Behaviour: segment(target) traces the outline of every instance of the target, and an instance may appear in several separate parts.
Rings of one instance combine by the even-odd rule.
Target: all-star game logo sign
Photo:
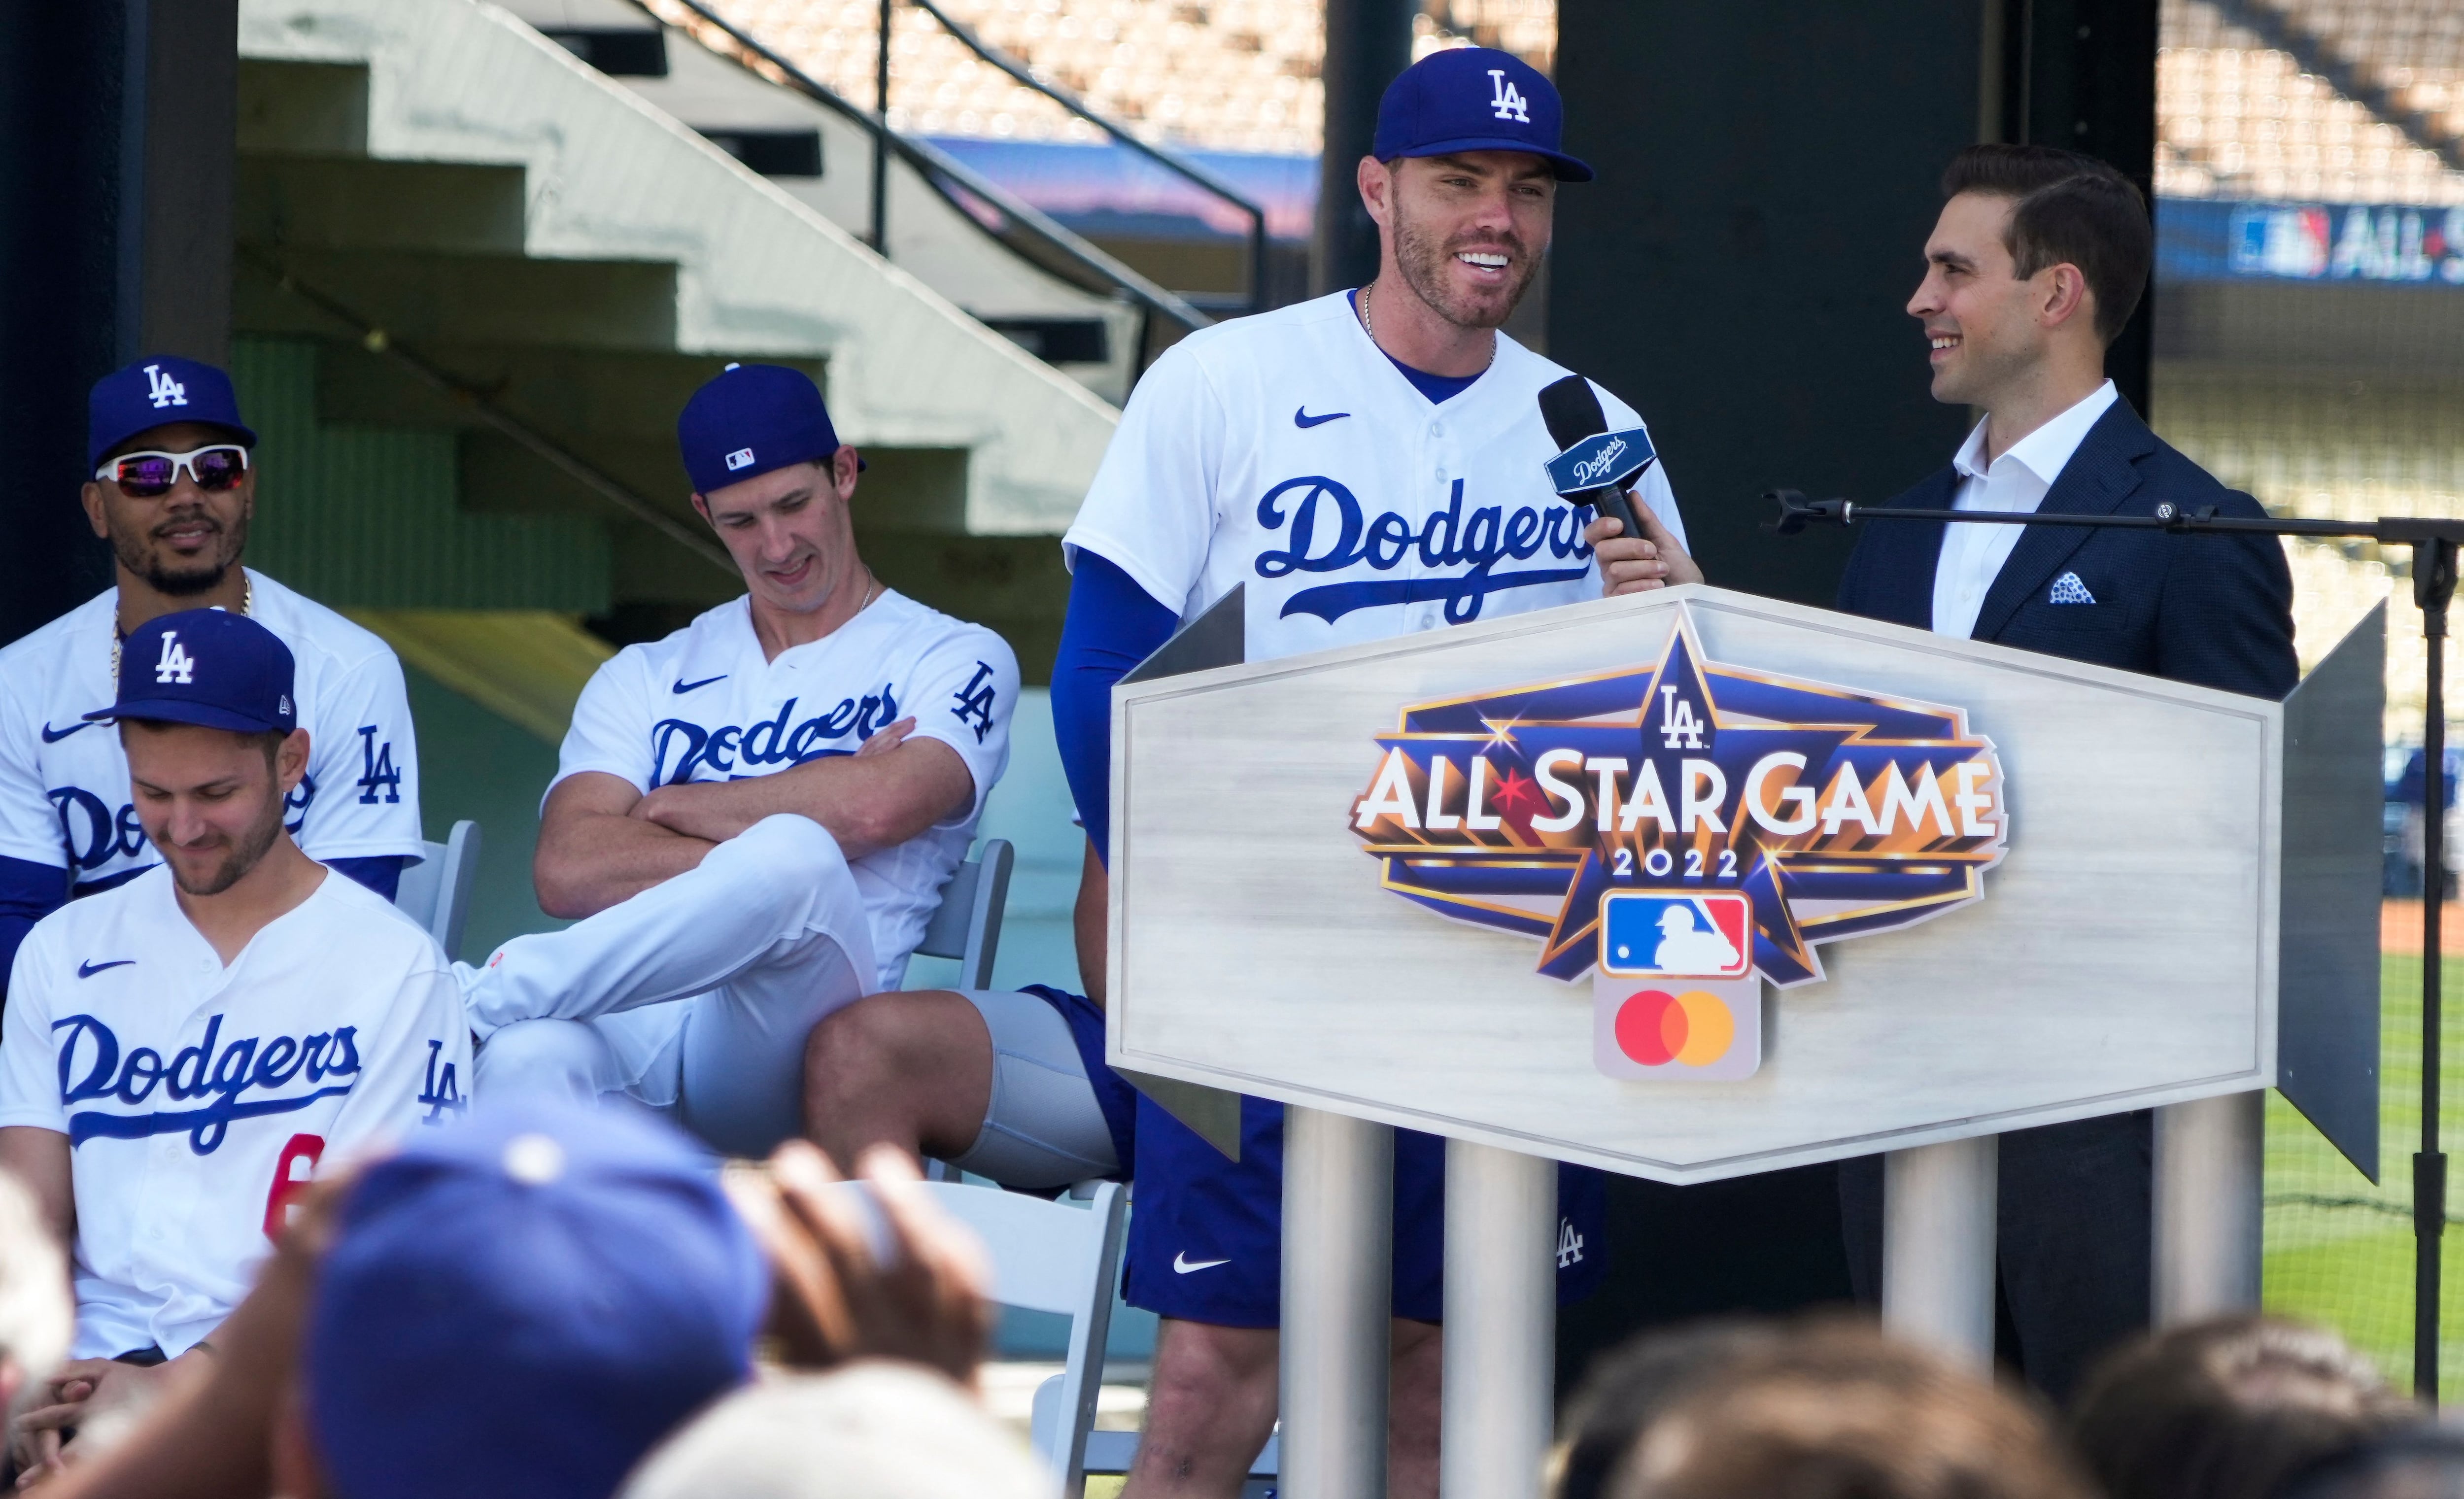
[[[1683,609],[1658,664],[1407,706],[1351,817],[1354,832],[1384,868],[1384,887],[1442,915],[1539,939],[1538,971],[1571,982],[1595,971],[1618,994],[1652,981],[1604,1013],[1602,1045],[1645,1070],[1704,1059],[1712,1036],[1750,1025],[1758,1056],[1759,1014],[1713,1015],[1715,999],[1734,1012],[1757,975],[1783,988],[1821,979],[1817,944],[1907,926],[1975,899],[2006,847],[2008,821],[1993,744],[1968,730],[1965,712],[1705,661]],[[1690,989],[1661,976],[1703,980]]]

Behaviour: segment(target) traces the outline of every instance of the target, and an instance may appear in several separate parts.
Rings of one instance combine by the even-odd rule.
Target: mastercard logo
[[[1631,995],[1618,1008],[1614,1027],[1617,1043],[1625,1056],[1644,1066],[1659,1067],[1673,1062],[1695,1068],[1706,1067],[1726,1056],[1735,1039],[1735,1018],[1721,998],[1698,989],[1676,994],[1650,988]]]

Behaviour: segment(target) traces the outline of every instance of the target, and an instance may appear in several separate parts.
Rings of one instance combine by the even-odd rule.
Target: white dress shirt
[[[2090,394],[2013,445],[1989,466],[1982,466],[1988,422],[1979,422],[1954,457],[1953,466],[1961,480],[1953,503],[1954,510],[2031,514],[2036,510],[2087,433],[2119,396],[2113,382],[2108,379]],[[1935,579],[1931,619],[1934,632],[1963,638],[1971,636],[1985,597],[2027,526],[1947,523]]]

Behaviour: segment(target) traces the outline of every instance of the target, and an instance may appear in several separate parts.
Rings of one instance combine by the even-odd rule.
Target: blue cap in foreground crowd
[[[803,371],[775,364],[733,364],[694,392],[677,418],[678,446],[694,492],[702,496],[791,464],[827,460],[842,447],[817,385]]]
[[[225,429],[245,446],[254,448],[258,437],[242,422],[234,390],[227,373],[213,365],[173,355],[151,356],[105,375],[91,387],[89,399],[89,466],[99,465],[105,454],[136,435],[154,428],[187,421]]]
[[[88,720],[136,719],[197,725],[238,733],[291,733],[297,725],[294,653],[276,635],[252,618],[216,608],[181,611],[158,617],[137,628],[121,642],[116,701],[113,706],[82,715]]]
[[[1378,161],[1484,150],[1526,151],[1549,160],[1559,181],[1589,182],[1595,175],[1587,164],[1562,150],[1563,103],[1552,83],[1536,69],[1507,52],[1484,48],[1462,48],[1436,52],[1409,67],[1389,85],[1381,99],[1372,153]]]
[[[630,1112],[565,1106],[484,1111],[463,1126],[415,1135],[400,1153],[370,1165],[350,1190],[322,1267],[303,1356],[308,1422],[335,1491],[362,1499],[605,1499],[641,1457],[695,1409],[746,1378],[770,1284],[765,1260],[701,1154],[671,1129]]]

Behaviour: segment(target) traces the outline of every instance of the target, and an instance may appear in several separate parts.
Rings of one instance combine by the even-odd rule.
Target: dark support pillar
[[[2159,33],[2158,0],[1986,0],[1988,33],[1998,34],[1998,57],[1989,56],[1983,115],[1987,139],[2057,145],[2097,157],[2118,167],[2152,198],[2155,150],[2155,67]],[[2108,353],[2107,369],[2122,393],[2143,415],[2148,413],[2153,287]]]
[[[1767,538],[1759,493],[1775,486],[1879,502],[1947,464],[1966,430],[1967,411],[1932,401],[1924,341],[1903,308],[1923,274],[1922,246],[1938,214],[1940,171],[1977,134],[1981,0],[1904,0],[1897,6],[1809,6],[1785,0],[1561,0],[1556,77],[1567,102],[1569,148],[1596,166],[1598,182],[1561,188],[1551,271],[1549,354],[1633,403],[1650,425],[1698,555],[1713,584],[1829,605],[1851,536]]]
[[[219,362],[227,358],[230,330],[234,119],[236,107],[236,0],[88,0],[76,4],[0,5],[0,408],[20,458],[0,495],[0,642],[14,638],[107,584],[109,561],[75,504],[84,467],[85,389],[97,376],[144,351],[169,351]]]
[[[1312,296],[1367,283],[1375,277],[1380,256],[1375,227],[1359,199],[1355,179],[1358,161],[1371,150],[1378,101],[1385,88],[1410,62],[1413,18],[1420,9],[1416,0],[1326,0],[1326,52],[1322,75],[1325,90],[1325,144],[1321,159],[1321,184],[1311,246],[1309,285]]]

